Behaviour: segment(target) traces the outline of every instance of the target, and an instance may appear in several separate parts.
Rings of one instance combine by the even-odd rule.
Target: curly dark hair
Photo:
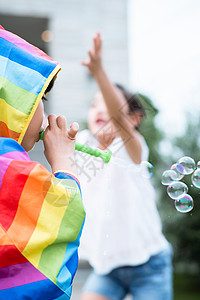
[[[115,86],[121,91],[125,98],[128,104],[130,114],[136,112],[140,112],[143,118],[145,115],[145,110],[141,103],[139,99],[139,94],[134,94],[129,91],[120,84],[116,83],[115,82]]]
[[[46,95],[49,91],[50,93],[50,90],[53,88],[55,80],[56,80],[56,76],[54,76],[47,87],[45,91],[43,97],[42,95],[42,100],[48,101],[47,100]]]

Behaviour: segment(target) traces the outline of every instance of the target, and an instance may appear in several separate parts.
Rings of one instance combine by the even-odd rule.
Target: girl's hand
[[[93,77],[99,76],[98,75],[99,71],[101,71],[102,67],[102,40],[99,32],[94,36],[93,41],[93,50],[88,50],[88,53],[89,57],[87,61],[82,61],[81,63],[82,65],[87,67]]]
[[[67,123],[65,117],[63,116],[56,117],[55,115],[49,115],[48,120],[49,124],[46,129],[43,137],[44,147],[44,153],[48,161],[51,166],[53,172],[60,170],[67,170],[76,173],[76,170],[74,161],[75,141],[76,135],[79,129],[79,125],[75,122],[71,125],[69,131],[67,128]]]

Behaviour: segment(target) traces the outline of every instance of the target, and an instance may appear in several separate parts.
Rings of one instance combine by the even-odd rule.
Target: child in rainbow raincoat
[[[43,139],[44,143],[45,155],[52,168],[52,174],[39,163],[31,161],[27,153],[39,139],[43,120],[43,97],[60,70],[60,66],[43,52],[17,36],[0,27],[0,296],[1,300],[43,299],[47,300],[54,299],[64,300],[70,298],[73,278],[77,268],[78,259],[77,250],[85,214],[82,203],[80,185],[72,162],[75,148],[75,137],[78,130],[78,124],[74,123],[67,129],[66,119],[62,116],[49,115],[48,120],[49,124],[45,131]]]

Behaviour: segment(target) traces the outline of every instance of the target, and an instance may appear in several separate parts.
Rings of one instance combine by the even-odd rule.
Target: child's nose
[[[103,104],[99,106],[99,112],[102,113],[107,113],[107,107]]]
[[[108,115],[107,110],[103,109],[101,110],[99,110],[97,116],[97,117],[101,119],[105,119],[107,116]]]

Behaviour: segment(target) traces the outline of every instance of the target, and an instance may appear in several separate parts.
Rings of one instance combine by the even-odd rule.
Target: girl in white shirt
[[[92,162],[85,162],[80,174],[82,185],[83,197],[86,213],[86,221],[81,241],[80,254],[81,258],[87,259],[93,268],[93,272],[89,277],[83,289],[81,300],[104,300],[109,299],[118,300],[122,299],[128,294],[132,294],[135,300],[172,300],[172,280],[171,247],[163,235],[159,216],[156,207],[154,190],[149,180],[138,171],[141,162],[148,160],[148,148],[143,138],[136,129],[145,114],[136,94],[131,96],[123,87],[113,85],[107,76],[102,65],[102,42],[99,32],[93,39],[94,49],[88,51],[89,60],[81,63],[87,67],[99,86],[100,91],[96,96],[89,111],[88,120],[89,130],[82,131],[78,137],[78,141],[105,150],[110,149],[113,156],[125,162],[123,167],[117,164],[111,164],[96,167],[94,176],[89,177],[86,168],[83,172],[83,168],[90,164],[100,164],[98,159]],[[133,170],[129,172],[128,165],[132,165]]]

